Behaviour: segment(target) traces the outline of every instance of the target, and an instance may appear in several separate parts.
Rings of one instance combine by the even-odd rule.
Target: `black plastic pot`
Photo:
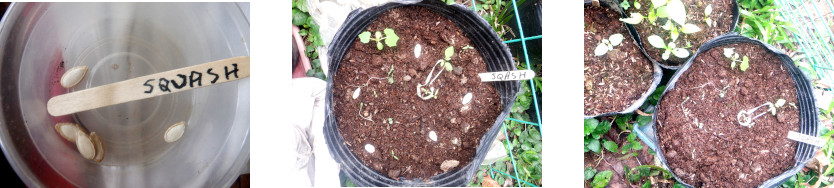
[[[362,10],[355,10],[350,13],[337,33],[329,47],[329,75],[327,81],[324,134],[331,155],[340,165],[341,169],[352,182],[359,186],[465,186],[471,179],[484,159],[491,143],[497,135],[504,120],[509,114],[519,89],[519,81],[491,82],[501,98],[502,111],[486,134],[481,137],[475,156],[467,165],[457,169],[431,177],[426,181],[419,179],[407,180],[403,178],[396,180],[390,178],[368,167],[357,158],[344,143],[345,143],[337,124],[336,116],[333,112],[334,108],[333,88],[336,76],[342,59],[359,33],[375,20],[379,14],[394,8],[406,6],[420,6],[436,12],[454,22],[470,40],[475,48],[482,56],[489,72],[516,70],[512,57],[507,47],[495,33],[489,24],[473,11],[460,5],[447,5],[439,1],[431,0],[425,0],[418,3],[402,3],[394,2]]]
[[[659,84],[663,76],[663,72],[661,68],[657,62],[652,60],[647,54],[644,48],[642,48],[643,44],[638,34],[632,25],[624,22],[622,22],[629,32],[630,35],[637,45],[643,56],[650,60],[652,64],[653,68],[653,74],[652,81],[650,86],[645,92],[641,94],[640,98],[630,105],[625,109],[621,111],[615,112],[607,112],[600,114],[592,115],[584,114],[584,119],[587,119],[604,116],[611,116],[621,114],[625,114],[632,113],[641,106],[648,97],[656,88]],[[627,18],[623,10],[619,5],[616,0],[600,0],[600,6],[608,8],[617,12],[621,15],[622,18]],[[584,4],[586,6],[592,6],[590,1],[585,1]],[[588,48],[587,46],[584,48]]]
[[[689,58],[682,59],[674,56],[670,56],[669,60],[656,60],[647,54],[646,56],[652,61],[658,64],[662,67],[667,69],[676,70],[681,68],[685,64],[681,63],[676,66],[666,62],[687,62],[693,58],[694,54],[689,56]],[[732,18],[733,22],[730,29],[728,33],[733,32],[738,24],[739,18],[739,7],[737,1],[733,0],[732,3],[734,8],[732,11]],[[644,52],[646,47],[653,47],[649,45],[647,45],[640,43],[640,47]],[[689,54],[692,54],[691,50]],[[649,5],[643,5],[646,6],[651,6]],[[613,1],[619,1],[615,0]]]
[[[702,45],[692,57],[694,57],[712,48],[730,44],[741,43],[749,43],[761,46],[770,52],[776,54],[788,71],[793,80],[796,84],[800,122],[799,133],[819,137],[819,119],[817,109],[814,103],[815,99],[813,93],[813,89],[810,81],[795,65],[792,59],[780,50],[758,40],[742,36],[733,32],[715,38]],[[774,187],[780,185],[789,178],[794,175],[805,166],[814,155],[816,150],[819,148],[810,144],[799,142],[794,159],[796,160],[793,167],[783,173],[764,182],[758,187]],[[635,130],[643,141],[652,146],[664,168],[668,169],[668,165],[663,151],[658,145],[656,130],[657,113],[654,113],[652,122],[642,127],[635,126]],[[663,96],[669,91],[675,88],[675,84],[683,73],[686,72],[694,61],[694,58],[690,58],[672,78],[661,96],[661,100],[658,104],[662,103]],[[677,181],[688,187],[694,187],[686,183],[671,171]]]

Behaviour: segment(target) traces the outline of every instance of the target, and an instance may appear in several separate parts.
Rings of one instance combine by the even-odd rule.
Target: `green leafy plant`
[[[678,48],[674,42],[670,42],[666,44],[663,39],[656,35],[652,35],[648,37],[649,42],[653,47],[665,50],[661,57],[665,60],[669,59],[670,54],[674,54],[676,56],[680,58],[685,58],[689,56],[691,54],[686,49],[682,48]]]
[[[399,39],[394,30],[389,28],[383,29],[384,35],[381,32],[377,31],[374,34],[374,38],[371,38],[371,32],[367,31],[360,33],[358,36],[361,42],[366,44],[372,40],[376,42],[378,51],[383,49],[383,45],[381,41],[384,40],[385,45],[389,47],[394,47],[396,46]]]
[[[606,133],[610,130],[611,126],[610,122],[606,121],[601,122],[596,119],[586,119],[584,123],[585,141],[584,140],[585,146],[585,152],[591,151],[595,153],[600,153],[600,149],[602,144],[600,141],[602,135]]]
[[[391,154],[394,159],[399,160],[399,159],[395,154],[393,150],[391,150]]]
[[[672,179],[671,173],[661,167],[653,165],[642,165],[626,170],[626,179],[628,180],[629,184],[633,184],[638,183],[644,180],[646,180],[642,187],[652,187],[651,185],[652,181],[646,178],[653,177],[663,179]],[[628,168],[627,166],[624,168]]]
[[[791,23],[784,20],[779,9],[774,0],[738,0],[740,17],[739,25],[735,31],[741,35],[757,39],[772,45],[785,45],[788,49],[795,50],[795,40],[792,39],[793,33],[797,32]]]
[[[512,19],[514,14],[512,4],[512,2],[508,0],[479,0],[476,10],[481,17],[491,25],[493,29],[498,35],[502,40],[508,40],[516,37],[512,31],[512,30],[507,24],[511,21],[516,21]],[[519,0],[515,2],[518,6],[522,4],[527,0]],[[504,36],[509,33],[512,36]]]
[[[686,9],[681,0],[651,0],[652,4],[648,11],[649,11],[648,16],[644,16],[638,12],[631,13],[629,18],[620,18],[621,21],[631,24],[640,24],[644,19],[654,26],[658,18],[667,18],[666,22],[661,27],[661,28],[670,32],[670,39],[668,44],[660,37],[655,34],[649,36],[648,40],[655,48],[666,49],[662,57],[664,60],[668,60],[670,53],[680,58],[687,58],[690,54],[685,49],[676,47],[675,43],[681,33],[692,34],[701,31],[701,28],[694,24],[688,23],[686,19],[687,15]]]
[[[292,24],[299,27],[299,35],[306,40],[304,52],[306,56],[311,59],[311,69],[306,72],[306,76],[315,77],[326,81],[326,77],[321,67],[321,62],[319,57],[317,47],[324,47],[324,42],[319,33],[319,27],[309,14],[306,5],[306,0],[294,0],[292,4]]]
[[[613,50],[613,46],[619,46],[623,39],[623,35],[618,33],[617,33],[610,36],[609,39],[602,39],[602,40],[595,49],[594,53],[595,53],[596,56],[601,56],[605,54],[609,51]],[[623,1],[626,2],[628,1]]]
[[[731,62],[730,68],[734,70],[737,63],[739,64],[739,68],[741,71],[745,71],[748,69],[749,65],[749,60],[748,56],[745,55],[740,58],[738,57],[740,56],[738,53],[734,52],[734,48],[724,48],[723,51],[724,56],[730,60]]]
[[[597,173],[594,177],[594,180],[592,181],[591,186],[594,188],[604,188],[609,182],[613,173],[612,171],[608,170]]]

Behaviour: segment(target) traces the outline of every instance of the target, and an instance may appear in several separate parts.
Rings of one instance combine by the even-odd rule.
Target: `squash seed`
[[[95,154],[93,158],[93,160],[97,162],[101,162],[103,160],[104,156],[104,152],[105,152],[103,148],[102,142],[100,138],[95,132],[91,132],[90,134],[90,138],[92,143],[94,146],[95,150]]]
[[[361,90],[361,87],[360,87],[358,88],[354,91],[354,92],[352,96],[353,99],[357,99],[360,94]]]
[[[75,143],[76,141],[76,133],[81,133],[86,135],[86,132],[82,129],[80,125],[73,123],[69,123],[63,122],[65,123],[56,123],[55,128],[56,132],[58,132],[60,136],[69,141]]]
[[[472,98],[472,93],[467,93],[462,99],[462,104],[464,105],[468,104],[471,100]]]
[[[85,159],[92,159],[95,157],[96,153],[95,149],[93,145],[93,144],[88,136],[82,132],[76,132],[76,145],[79,152]]]
[[[169,127],[165,133],[164,138],[166,142],[170,143],[174,142],[178,140],[183,136],[184,132],[186,129],[186,125],[185,121],[181,121]]]
[[[88,69],[88,67],[86,66],[76,66],[66,71],[62,76],[60,81],[63,88],[69,88],[73,87],[79,83],[85,76]]]

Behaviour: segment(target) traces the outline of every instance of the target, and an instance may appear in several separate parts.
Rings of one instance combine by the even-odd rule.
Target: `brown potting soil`
[[[686,23],[696,24],[702,31],[690,34],[685,34],[681,32],[675,43],[677,47],[682,47],[691,44],[691,47],[685,49],[690,50],[690,57],[703,44],[716,37],[730,32],[733,22],[732,11],[734,7],[731,0],[682,0],[687,14]],[[648,41],[648,37],[652,35],[658,35],[668,44],[671,40],[671,35],[669,31],[661,28],[669,19],[665,18],[657,18],[655,24],[651,24],[648,19],[644,19],[640,24],[633,25],[642,39],[647,54],[655,60],[665,65],[676,66],[682,65],[687,58],[678,58],[671,54],[667,62],[662,59],[662,55],[665,50],[653,47]],[[642,5],[640,9],[636,9],[633,5],[626,12],[630,17],[630,13],[639,13],[645,16],[649,16],[649,11],[652,5],[650,0],[636,0]],[[711,3],[713,9],[710,17],[717,26],[708,26],[705,21],[705,8]],[[681,26],[675,23],[677,27]]]
[[[600,7],[586,5],[584,10],[585,14],[584,19],[585,26],[584,37],[584,114],[590,116],[610,112],[618,112],[623,110],[640,98],[643,93],[649,88],[652,81],[653,69],[651,62],[643,55],[629,33],[627,29],[619,20],[619,15],[615,11]],[[625,37],[620,45],[614,46],[612,50],[601,56],[595,56],[594,50],[601,41],[617,33],[621,34]]]
[[[777,56],[768,52],[761,46],[745,43],[716,47],[698,55],[688,70],[678,80],[674,89],[665,94],[658,109],[657,130],[659,144],[666,158],[670,169],[685,182],[698,187],[755,187],[789,169],[793,163],[797,143],[786,138],[789,131],[798,131],[799,121],[795,83]],[[742,126],[737,120],[737,115],[742,110],[748,110],[769,102],[774,103],[779,99],[787,100],[785,105],[776,109],[776,116],[770,113],[767,106],[758,109],[753,115],[768,112],[753,121],[754,125],[750,128]],[[740,57],[745,55],[749,57],[749,68],[742,73],[737,64],[735,69],[730,68],[731,61],[723,55],[724,48],[733,48]]]
[[[467,165],[473,158],[481,138],[494,123],[501,109],[499,96],[491,83],[482,83],[476,73],[486,72],[486,64],[476,49],[464,47],[473,45],[464,33],[450,20],[425,8],[405,6],[382,13],[364,30],[373,33],[391,27],[400,38],[395,48],[386,46],[379,51],[374,41],[364,44],[357,37],[342,60],[335,76],[333,94],[338,127],[348,147],[364,164],[381,173],[395,179],[401,177],[427,179],[442,172],[440,164],[447,160],[456,160],[460,162],[454,169]],[[417,83],[423,84],[437,61],[444,58],[444,49],[454,45],[454,54],[451,59],[454,71],[443,71],[434,83],[424,88],[434,87],[439,90],[436,99],[423,100],[417,96]],[[462,97],[471,91],[473,98],[467,105],[462,105]],[[415,58],[414,49],[416,44],[423,46],[419,58]],[[358,98],[351,97],[358,86],[362,86]],[[388,74],[393,65],[393,83],[389,83]],[[375,147],[373,154],[366,151],[366,144]],[[436,132],[437,141],[430,140],[430,131]],[[443,68],[438,65],[435,75]]]

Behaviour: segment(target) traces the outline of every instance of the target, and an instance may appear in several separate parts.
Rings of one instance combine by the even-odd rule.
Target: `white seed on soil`
[[[375,147],[374,146],[370,144],[366,144],[365,146],[365,150],[369,153],[374,153],[375,149]]]
[[[362,88],[357,88],[354,92],[352,96],[353,99],[357,99],[360,93],[361,89]]]
[[[414,48],[414,52],[415,58],[419,58],[419,57],[421,54],[421,46],[420,44],[416,44]]]
[[[93,143],[95,150],[95,154],[93,160],[97,162],[101,162],[103,160],[104,156],[104,152],[105,152],[103,148],[102,142],[100,138],[95,132],[91,132],[90,135],[91,142]]]
[[[185,121],[182,121],[177,123],[170,126],[165,133],[164,138],[166,142],[170,143],[174,142],[178,140],[183,136],[184,132],[186,129],[186,125]]]
[[[445,172],[446,172],[458,166],[459,165],[459,161],[455,160],[446,160],[441,164],[440,168]]]
[[[94,158],[96,153],[95,148],[89,137],[85,134],[81,132],[76,132],[76,140],[75,142],[78,150],[81,155],[86,159],[92,159]]]
[[[88,69],[88,67],[86,66],[77,66],[65,71],[65,72],[62,76],[60,82],[63,88],[70,88],[78,84],[85,76]]]
[[[471,102],[472,97],[472,93],[467,93],[462,99],[462,104],[466,105],[467,104],[470,102]]]
[[[430,131],[429,134],[429,138],[433,141],[437,141],[437,135],[434,131]]]
[[[76,134],[80,132],[81,133],[86,135],[86,133],[80,126],[80,125],[73,123],[56,123],[55,128],[56,132],[58,132],[60,136],[69,141],[74,143],[76,140]]]

